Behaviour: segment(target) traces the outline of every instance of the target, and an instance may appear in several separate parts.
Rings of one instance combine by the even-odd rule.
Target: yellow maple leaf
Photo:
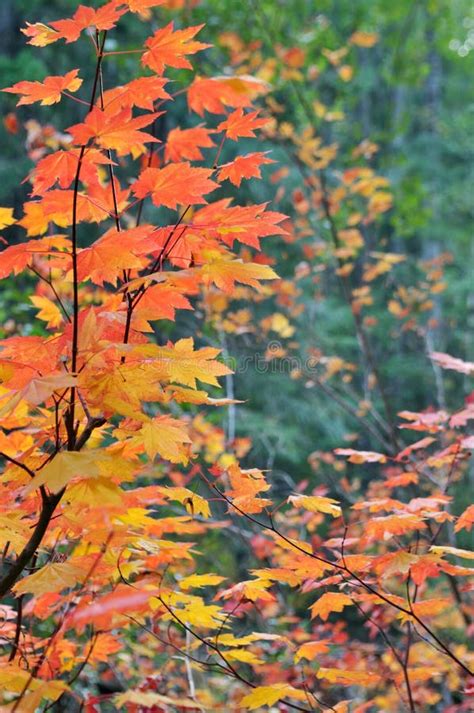
[[[53,493],[59,492],[73,478],[80,475],[89,477],[99,475],[99,470],[97,462],[97,451],[79,452],[63,451],[56,454],[54,458],[41,469],[25,489],[25,495],[45,484]]]
[[[337,500],[321,496],[291,495],[288,498],[288,502],[295,507],[302,507],[311,512],[318,512],[330,514],[334,517],[339,517],[341,514],[341,509]]]
[[[36,295],[29,298],[33,305],[40,310],[36,316],[39,319],[47,322],[47,328],[56,328],[63,322],[63,316],[57,305],[46,297],[42,296],[36,296]]]
[[[58,563],[52,563],[44,565],[39,571],[25,577],[14,585],[13,590],[17,595],[28,593],[34,594],[36,596],[53,592],[59,592],[66,588],[73,587],[84,573],[82,568],[70,562],[62,562]]]
[[[208,502],[203,498],[185,487],[168,487],[164,486],[158,488],[160,493],[171,500],[176,500],[184,505],[188,513],[194,516],[197,515],[201,515],[206,518],[210,517],[211,514]]]
[[[210,285],[212,283],[221,290],[230,294],[233,290],[236,282],[248,285],[256,289],[260,289],[260,280],[266,280],[277,279],[278,275],[267,265],[255,263],[245,263],[239,260],[230,260],[216,258],[210,260],[200,268],[200,272],[203,279],[204,284]]]
[[[191,443],[191,439],[183,427],[183,422],[168,415],[161,415],[149,421],[142,426],[139,438],[143,443],[147,455],[152,459],[158,454],[163,458],[172,462],[186,464],[188,461],[188,450],[184,445]]]
[[[166,595],[162,595],[162,599],[176,614],[180,619],[189,625],[198,628],[207,628],[212,629],[221,628],[227,617],[218,605],[207,605],[200,597],[179,592],[171,592]],[[172,614],[168,612],[162,617],[165,619],[173,619]],[[154,599],[149,603],[154,607]]]
[[[304,700],[306,696],[305,692],[299,690],[288,684],[278,683],[267,686],[259,686],[255,688],[240,701],[240,706],[253,710],[265,705],[270,706],[287,697],[295,698],[299,700]]]
[[[317,673],[318,678],[327,680],[333,683],[337,683],[343,685],[358,685],[367,686],[377,684],[380,680],[380,675],[370,672],[355,671],[332,668],[320,668]]]
[[[224,651],[226,660],[233,660],[252,665],[257,665],[265,663],[263,660],[258,658],[255,654],[247,650],[239,648]]]
[[[231,370],[225,365],[215,360],[215,357],[219,354],[220,350],[209,347],[206,347],[195,351],[193,338],[182,339],[175,343],[173,351],[173,357],[170,361],[169,365],[170,377],[172,381],[177,381],[192,388],[196,388],[196,379],[215,386],[219,385],[215,376],[221,376],[231,373]]]
[[[15,223],[15,219],[13,216],[13,208],[0,207],[0,230],[1,230]]]
[[[179,582],[180,589],[185,590],[193,588],[197,588],[205,586],[214,586],[220,583],[226,579],[225,577],[210,573],[208,574],[194,574],[184,578]]]

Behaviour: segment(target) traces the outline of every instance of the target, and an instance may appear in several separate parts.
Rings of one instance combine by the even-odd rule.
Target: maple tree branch
[[[31,536],[6,575],[0,581],[0,598],[7,594],[35,554],[46,532],[54,512],[64,493],[65,488],[54,494],[48,495],[42,485],[40,491],[42,503],[38,520]],[[71,372],[75,372],[77,367],[78,345],[78,329],[79,303],[77,263],[77,205],[78,191],[82,162],[87,146],[83,145],[80,150],[74,183],[72,229],[71,233],[72,249],[73,281],[73,329],[71,363]],[[72,386],[68,411],[65,417],[66,427],[68,434],[68,450],[80,450],[90,437],[94,429],[104,424],[106,419],[96,418],[90,420],[77,440],[74,424],[75,400],[75,387]],[[107,32],[104,32],[97,59],[96,68],[89,107],[92,111],[99,82],[103,48],[104,48]],[[25,466],[20,466],[30,474],[34,478],[34,473]]]
[[[84,105],[89,106],[88,102],[77,97],[71,94],[65,90],[61,90],[61,94],[74,101],[77,103]]]
[[[201,474],[208,486],[213,489],[231,506],[252,522],[264,529],[274,533],[296,550],[316,560],[326,564],[340,571],[346,572],[362,587],[367,591],[375,595],[385,603],[403,613],[413,618],[424,631],[429,634],[448,657],[452,659],[467,675],[472,676],[473,673],[450,649],[414,611],[411,607],[408,609],[393,601],[387,596],[362,579],[346,565],[331,561],[318,555],[313,552],[309,552],[287,537],[276,528],[271,520],[271,524],[263,523],[241,509],[214,484],[207,480],[205,476]]]
[[[32,266],[28,264],[28,267],[37,277],[45,282],[50,288],[53,292],[58,304],[62,311],[65,317],[70,324],[71,318],[64,305],[52,281],[44,276]]]
[[[27,466],[16,459],[10,456],[9,456],[3,452],[0,452],[0,457],[2,457],[9,462],[13,464],[22,469],[29,474],[31,478],[35,478],[35,472]]]
[[[48,496],[44,488],[40,488],[42,503],[40,515],[32,534],[29,540],[19,555],[14,563],[12,563],[9,571],[0,581],[0,598],[6,595],[35,554],[45,534],[52,516],[63,494],[64,490],[56,494]]]
[[[23,600],[24,596],[22,593],[17,600],[17,617],[15,631],[15,635],[8,661],[11,662],[14,660],[19,647],[19,642],[21,634],[22,621],[23,611]]]
[[[67,686],[70,687],[81,675],[84,670],[88,664],[93,653],[96,645],[99,634],[97,631],[92,637],[88,651],[84,659],[71,677],[67,682]],[[53,707],[57,706],[61,699],[66,695],[67,691],[64,691],[57,699],[45,707],[44,713],[49,710],[53,709]]]
[[[374,425],[358,414],[357,409],[340,396],[336,390],[318,378],[313,375],[308,375],[314,380],[318,387],[345,411],[360,423],[385,449],[390,451],[391,447],[382,434],[376,429]]]
[[[353,603],[365,619],[375,626],[390,649],[395,659],[399,664],[402,670],[406,686],[409,703],[409,708],[411,713],[415,713],[416,709],[414,703],[412,691],[407,668],[407,662],[402,659],[388,635],[380,624],[375,620],[361,607],[359,603],[353,600]],[[394,686],[398,689],[395,679],[393,679]],[[404,702],[400,692],[398,692],[403,703]]]
[[[31,671],[30,674],[12,708],[11,713],[16,713],[21,702],[27,692],[30,685],[46,659],[48,653],[56,639],[61,629],[64,625],[65,618],[73,604],[73,600],[70,600],[67,605],[54,630],[47,640],[47,644]],[[82,592],[93,574],[104,554],[113,536],[113,531],[111,531],[103,544],[97,556],[89,568],[80,586],[78,594]],[[66,489],[64,488],[58,495],[62,496]],[[89,658],[92,651],[92,649],[89,653]]]
[[[131,615],[125,614],[125,617],[130,620],[165,646],[169,646],[181,655],[199,665],[210,668],[217,668],[227,674],[229,673],[225,666],[215,661],[204,661],[193,656],[190,653],[186,652],[178,646],[172,642],[170,637],[166,640],[161,638],[153,629],[151,629],[144,624],[140,622]]]
[[[79,327],[79,285],[77,260],[78,254],[77,221],[77,217],[79,186],[82,164],[87,145],[85,143],[80,149],[73,187],[72,225],[71,232],[73,286],[73,328],[71,354],[71,373],[75,373],[77,369]],[[74,424],[75,414],[75,387],[71,387],[71,391],[69,408],[65,418],[68,435],[68,450],[74,450],[76,437]],[[104,31],[97,55],[96,67],[88,110],[92,112],[99,83],[101,66],[107,31]]]
[[[165,603],[160,595],[157,595],[157,598],[163,606],[177,623],[205,646],[214,651],[224,662],[227,667],[227,673],[251,688],[257,688],[256,684],[243,677],[227,660],[219,647],[205,639],[190,627],[176,614],[174,610]],[[306,713],[311,713],[311,709],[306,708],[290,703],[287,699],[283,698],[280,701],[290,708],[294,710],[302,711]]]

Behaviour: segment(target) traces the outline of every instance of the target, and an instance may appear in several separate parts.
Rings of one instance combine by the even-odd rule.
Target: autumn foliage
[[[20,81],[3,91],[16,95],[19,105],[55,106],[60,101],[76,101],[83,119],[57,133],[57,149],[38,156],[29,176],[30,194],[19,215],[1,207],[0,277],[34,274],[38,330],[32,335],[15,334],[0,341],[0,447],[3,469],[0,490],[2,653],[0,673],[2,710],[169,711],[202,710],[399,711],[431,710],[449,691],[451,711],[467,711],[473,661],[467,644],[472,612],[468,599],[473,553],[456,545],[455,534],[473,528],[474,505],[455,515],[450,489],[463,475],[474,442],[463,430],[474,414],[472,398],[456,411],[403,412],[394,418],[370,346],[362,310],[371,298],[370,283],[403,260],[401,255],[372,251],[363,270],[364,286],[349,282],[363,245],[360,229],[392,206],[387,183],[364,165],[347,169],[330,185],[325,172],[338,150],[309,131],[304,137],[280,128],[267,81],[237,70],[246,52],[230,34],[225,38],[234,56],[235,74],[186,77],[185,90],[166,77],[168,70],[192,70],[193,56],[209,48],[204,26],[178,28],[171,22],[157,29],[139,49],[128,51],[136,57],[136,74],[126,85],[108,86],[108,41],[118,23],[148,19],[154,6],[174,7],[169,0],[113,0],[96,9],[79,5],[72,17],[22,29],[34,51],[54,43],[90,43],[92,64],[40,82]],[[310,211],[324,217],[330,235],[327,248],[384,412],[379,451],[345,447],[309,456],[315,474],[323,467],[338,475],[337,488],[297,480],[293,494],[281,498],[266,468],[241,465],[250,445],[245,438],[227,438],[211,413],[239,405],[217,389],[232,370],[201,330],[174,341],[156,337],[155,322],[172,323],[178,310],[196,310],[216,331],[237,328],[222,317],[232,299],[293,299],[287,282],[278,280],[278,262],[259,251],[268,239],[296,242],[311,232]],[[258,149],[222,163],[223,146],[261,134],[285,145],[302,176],[302,186],[294,191],[295,225],[266,203],[240,205],[229,195],[246,180],[258,178],[275,159]],[[185,94],[192,128],[173,127],[161,139],[156,127],[176,97]],[[241,540],[251,564],[229,574],[222,531]],[[351,364],[322,359],[321,388],[331,391],[330,378],[350,373]],[[437,368],[472,374],[474,365],[444,354],[431,354]],[[392,298],[388,309],[410,330],[407,291]],[[283,59],[289,72],[297,73],[305,58],[293,47]],[[288,321],[276,312],[266,324],[279,334],[292,334]],[[377,37],[360,31],[350,38],[350,44],[370,48]],[[328,59],[344,81],[349,80],[350,68],[333,55]],[[301,277],[322,247],[306,245]],[[9,226],[24,231],[22,242],[8,242]],[[316,102],[311,111],[326,117],[326,108]],[[403,434],[415,431],[416,440],[403,441]]]

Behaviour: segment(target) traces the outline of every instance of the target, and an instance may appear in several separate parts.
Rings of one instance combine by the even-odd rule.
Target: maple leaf
[[[240,582],[225,590],[219,592],[218,598],[230,599],[236,596],[243,597],[250,601],[259,601],[275,602],[275,595],[267,591],[273,584],[273,582],[265,579],[257,579],[255,580],[248,580]]]
[[[82,123],[74,125],[68,128],[68,132],[72,135],[75,144],[83,146],[88,144],[91,140],[102,148],[115,150],[119,156],[142,151],[145,143],[158,143],[158,139],[152,135],[138,130],[153,122],[161,113],[150,113],[139,117],[133,118],[129,107],[114,113],[95,106]]]
[[[371,672],[367,672],[350,670],[345,670],[333,668],[328,668],[320,667],[316,674],[318,678],[327,680],[333,683],[350,686],[353,685],[369,686],[378,684],[380,680],[380,675]]]
[[[193,308],[190,302],[179,290],[163,285],[154,285],[147,289],[134,311],[134,314],[148,320],[168,319],[175,321],[175,309],[181,309],[192,310]]]
[[[348,456],[348,461],[354,463],[358,464],[365,463],[372,463],[377,462],[384,463],[387,461],[387,457],[383,454],[375,452],[365,451],[359,451],[352,449],[343,449],[339,448],[334,450],[337,455]]]
[[[303,658],[311,661],[319,654],[323,654],[328,652],[331,641],[330,639],[322,639],[320,640],[307,642],[299,647],[294,656],[295,663],[297,663]]]
[[[25,28],[21,28],[21,32],[30,38],[27,43],[34,46],[43,47],[55,42],[61,38],[60,34],[50,27],[42,23],[34,23],[34,24],[27,22]]]
[[[138,107],[146,110],[153,111],[154,107],[154,102],[158,99],[171,99],[171,95],[164,89],[164,85],[170,80],[160,77],[152,76],[150,77],[140,77],[135,79],[124,85],[121,85],[104,92],[102,100],[106,111],[110,111],[112,104],[115,109]]]
[[[191,439],[183,427],[183,422],[168,415],[162,415],[154,418],[143,425],[140,431],[140,440],[142,440],[147,455],[152,459],[158,454],[163,458],[175,463],[179,462],[185,464],[188,462],[188,448],[182,446],[191,443]]]
[[[222,165],[219,171],[219,180],[229,179],[235,186],[240,187],[243,178],[248,179],[253,177],[257,178],[261,178],[260,166],[264,164],[270,164],[275,162],[265,156],[265,152],[256,152],[242,156],[238,156],[232,162]]]
[[[211,46],[191,39],[205,26],[200,25],[174,31],[174,25],[171,21],[167,26],[156,31],[153,36],[147,39],[144,45],[148,48],[142,56],[141,61],[144,66],[148,67],[160,75],[163,73],[166,66],[177,68],[192,69],[190,62],[186,59],[186,55],[194,54]]]
[[[452,601],[447,598],[435,598],[422,601],[413,602],[411,606],[414,615],[420,618],[431,617],[444,613],[452,606]],[[407,612],[399,612],[397,617],[404,622],[413,621],[413,617]]]
[[[244,263],[240,260],[220,259],[216,256],[209,255],[209,262],[206,262],[200,269],[204,284],[207,285],[213,284],[220,289],[227,293],[231,294],[234,288],[236,281],[250,286],[260,290],[260,280],[269,280],[278,278],[277,274],[267,265],[252,263]]]
[[[0,231],[7,227],[15,223],[15,219],[13,216],[13,208],[0,207]]]
[[[95,624],[99,630],[110,628],[111,624],[122,614],[128,612],[137,612],[149,610],[149,601],[154,592],[147,590],[143,590],[136,588],[131,592],[128,585],[122,584],[118,584],[114,591],[108,593],[101,597],[97,597],[93,602],[83,603],[76,607],[67,619],[67,624],[81,631],[88,625]]]
[[[80,149],[71,149],[66,151],[62,150],[50,154],[39,161],[35,167],[32,181],[33,185],[33,196],[42,195],[54,185],[58,183],[62,189],[68,189],[74,180],[78,169]],[[83,182],[90,183],[97,179],[98,166],[110,164],[113,162],[98,150],[90,148],[85,153],[81,162],[81,171],[80,175]]]
[[[199,495],[184,487],[172,487],[160,486],[158,489],[162,495],[171,500],[176,500],[185,506],[187,512],[193,516],[201,515],[205,518],[209,518],[211,514],[208,502]]]
[[[249,107],[255,97],[268,91],[269,87],[265,82],[250,76],[240,75],[238,76],[219,76],[211,78],[196,77],[187,92],[187,99],[189,108],[201,116],[207,111],[216,114],[225,114],[228,107]]]
[[[118,3],[117,0],[112,0],[96,10],[90,7],[79,5],[72,18],[62,19],[57,21],[51,22],[51,26],[57,34],[56,39],[65,39],[66,43],[76,42],[82,32],[90,27],[94,27],[99,31],[112,29],[116,24],[118,20],[127,10],[122,3]]]
[[[82,568],[71,562],[47,563],[37,572],[27,576],[15,584],[13,590],[17,596],[27,593],[30,593],[36,596],[51,592],[59,592],[64,589],[73,587],[84,573]]]
[[[439,352],[430,352],[430,358],[442,368],[454,370],[460,373],[467,374],[474,373],[474,362],[468,362],[452,356],[448,354]]]
[[[330,514],[334,517],[339,517],[341,514],[341,509],[337,500],[321,496],[290,495],[287,501],[295,507],[301,507],[312,512],[318,512]]]
[[[247,206],[230,206],[231,199],[223,199],[207,206],[196,212],[193,217],[193,227],[199,227],[208,235],[216,237],[227,245],[232,247],[235,240],[260,250],[260,238],[272,235],[283,235],[287,233],[279,224],[287,217],[280,213],[266,210],[267,203]]]
[[[462,529],[467,529],[465,530],[470,531],[474,522],[474,503],[473,505],[468,506],[466,510],[460,515],[454,527],[455,533]]]
[[[59,327],[63,320],[63,315],[62,313],[56,304],[46,297],[42,296],[32,296],[29,298],[33,305],[40,310],[37,315],[37,318],[47,322],[47,328],[55,328]]]
[[[0,415],[10,412],[23,400],[32,405],[39,405],[47,401],[55,391],[63,390],[76,385],[76,380],[74,376],[65,372],[57,374],[52,373],[45,376],[36,376],[37,371],[34,367],[30,367],[31,371],[24,371],[27,382],[22,390],[15,392],[10,392],[5,395],[3,399],[4,403],[0,410]],[[32,371],[35,376],[31,377]]]
[[[149,691],[130,689],[115,696],[113,700],[115,705],[119,708],[123,708],[127,703],[149,709],[157,708],[162,710],[168,708],[172,710],[196,709],[196,702],[187,698],[180,698],[172,697]],[[144,0],[147,2],[157,0]],[[127,0],[131,2],[135,0]]]
[[[265,479],[264,474],[259,469],[241,469],[237,464],[233,464],[228,467],[229,479],[231,488],[226,491],[226,496],[230,498],[237,509],[238,513],[256,514],[261,512],[267,507],[272,506],[272,501],[266,498],[262,498],[260,494],[269,490],[270,486]]]
[[[163,205],[174,210],[180,204],[188,204],[193,205],[207,203],[204,195],[218,188],[219,184],[211,180],[212,169],[199,168],[191,167],[189,162],[170,164],[161,169],[155,168],[147,168],[141,173],[139,179],[133,184],[132,191],[140,200],[151,194],[153,204],[159,206]]]
[[[97,455],[94,451],[84,452],[77,452],[61,451],[41,469],[28,485],[25,490],[26,494],[38,488],[42,485],[46,485],[53,493],[59,492],[69,481],[78,476],[94,476],[99,474],[98,464],[96,459]]]
[[[421,517],[404,513],[383,517],[378,517],[372,518],[366,525],[364,531],[364,536],[372,539],[386,541],[397,535],[403,535],[411,531],[425,529],[426,525]]]
[[[83,80],[77,76],[79,71],[75,69],[64,75],[46,77],[44,82],[34,81],[22,81],[17,83],[11,87],[3,89],[2,91],[22,95],[20,99],[17,103],[17,106],[34,103],[39,101],[41,105],[45,106],[54,104],[60,101],[62,92],[65,91],[73,92],[77,91],[82,84]]]
[[[264,126],[269,122],[269,118],[258,118],[258,111],[244,113],[243,108],[237,108],[234,112],[229,115],[227,119],[219,124],[217,128],[218,131],[225,131],[226,137],[235,141],[240,137],[255,137],[255,130]]]
[[[223,582],[226,578],[222,576],[210,573],[204,574],[195,574],[185,577],[179,581],[179,585],[180,589],[185,590],[207,586],[215,586]]]
[[[164,4],[168,4],[169,0],[120,0],[120,4],[126,4],[131,12],[138,13],[142,13],[147,10],[151,8],[159,6]]]
[[[80,251],[77,257],[77,273],[79,282],[89,278],[96,284],[103,285],[105,281],[115,285],[119,277],[123,277],[123,271],[130,269],[139,269],[147,265],[147,260],[141,256],[152,249],[151,238],[154,228],[148,225],[143,225],[132,229],[124,230],[110,229],[90,247]],[[126,244],[127,249],[123,249]]]
[[[201,126],[183,130],[179,128],[172,129],[169,133],[167,138],[165,152],[165,160],[176,162],[183,159],[196,160],[203,160],[203,155],[200,148],[207,148],[215,145],[210,136],[211,131]]]
[[[430,552],[438,554],[449,554],[458,557],[468,559],[474,559],[474,552],[472,551],[449,546],[436,546],[434,545],[430,547]]]
[[[230,369],[224,364],[215,360],[221,350],[209,347],[194,350],[194,341],[192,337],[178,340],[175,344],[164,347],[158,347],[152,350],[153,355],[158,359],[160,366],[164,371],[170,381],[180,383],[195,389],[197,385],[196,380],[215,386],[220,386],[216,378],[231,373]]]
[[[278,683],[266,686],[257,686],[248,694],[242,698],[239,705],[248,709],[253,710],[265,705],[272,706],[286,697],[295,698],[299,700],[304,700],[305,692],[301,691],[286,683]]]
[[[352,599],[346,594],[339,592],[327,592],[320,597],[311,607],[311,614],[312,618],[319,616],[323,621],[327,620],[330,613],[335,612],[340,612],[347,606],[353,605]]]

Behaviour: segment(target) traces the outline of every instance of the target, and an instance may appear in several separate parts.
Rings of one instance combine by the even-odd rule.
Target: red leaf
[[[167,26],[156,31],[153,36],[146,41],[145,45],[148,49],[142,56],[142,64],[159,74],[163,73],[166,66],[189,69],[193,67],[185,57],[189,54],[194,54],[211,46],[197,41],[192,41],[192,38],[201,30],[204,25],[200,25],[187,28],[173,32],[174,25],[171,21]]]
[[[219,180],[229,179],[236,186],[240,187],[242,179],[249,179],[253,177],[261,178],[260,167],[263,164],[271,164],[275,161],[266,157],[264,152],[257,152],[243,156],[239,156],[233,161],[222,166],[219,175]]]
[[[202,197],[220,186],[210,179],[213,169],[194,168],[187,162],[182,163],[170,164],[161,169],[153,168],[146,168],[132,187],[133,193],[139,198],[143,198],[151,194],[153,203],[157,206],[163,205],[173,209],[179,204],[190,205],[202,204],[208,202]]]

